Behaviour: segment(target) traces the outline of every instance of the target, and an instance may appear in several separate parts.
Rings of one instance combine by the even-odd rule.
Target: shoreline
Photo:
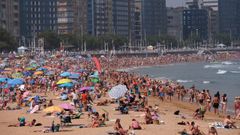
[[[219,61],[210,62],[204,61],[188,62],[173,63],[167,64],[160,64],[154,65],[138,66],[127,68],[122,68],[115,70],[118,72],[123,72],[132,73],[136,74],[137,76],[144,76],[148,74],[137,73],[137,74],[135,73],[137,72],[133,72],[133,70],[142,69],[146,69],[154,67],[165,66],[175,65],[182,64],[200,63],[210,63],[208,64],[215,63],[227,63],[229,62],[240,61],[235,58],[234,59],[230,58],[231,59],[217,60]],[[178,80],[174,81],[165,77],[160,77],[162,76],[156,77],[152,77],[150,76],[148,77],[154,80],[160,81],[164,81],[173,82],[174,84],[179,83],[187,88],[185,84],[183,83],[185,82],[180,82],[176,81]],[[234,115],[234,106],[232,105],[228,105],[227,112],[228,114],[233,115]],[[185,101],[183,101],[183,103],[188,103]],[[165,79],[160,79],[163,78]],[[232,98],[234,98],[233,96]],[[226,92],[227,94],[227,91]]]

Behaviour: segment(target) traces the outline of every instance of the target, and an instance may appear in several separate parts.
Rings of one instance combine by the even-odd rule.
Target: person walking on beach
[[[214,113],[216,114],[220,113],[218,111],[220,100],[220,95],[218,91],[214,96],[212,103],[214,109]]]
[[[223,114],[226,114],[227,104],[227,94],[223,94],[222,98],[221,96],[221,102],[222,100],[221,105]]]

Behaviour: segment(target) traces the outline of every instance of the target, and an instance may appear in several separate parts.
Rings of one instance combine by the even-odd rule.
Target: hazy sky
[[[184,6],[185,5],[185,1],[184,3],[185,0],[166,0],[167,6],[167,7],[171,7]]]

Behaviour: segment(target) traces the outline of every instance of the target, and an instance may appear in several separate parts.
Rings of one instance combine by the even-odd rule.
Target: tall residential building
[[[28,43],[32,41],[34,37],[35,39],[39,33],[46,31],[57,31],[57,0],[20,0],[20,29],[21,37],[27,40],[26,43]]]
[[[0,27],[1,27],[7,30],[10,34],[16,38],[19,38],[20,33],[19,15],[19,0],[0,0]]]
[[[216,11],[218,10],[218,0],[186,0],[186,4],[189,8],[190,7],[194,5],[198,4],[199,8],[207,7],[212,9]]]
[[[186,5],[190,8],[194,7],[193,8],[197,6],[199,9],[203,9],[207,10],[208,14],[208,38],[211,43],[212,41],[215,36],[219,31],[218,24],[219,24],[218,13],[218,0],[186,0]]]
[[[142,27],[144,35],[149,36],[154,36],[163,35],[167,33],[167,17],[166,4],[166,0],[142,0]]]
[[[95,11],[94,12],[94,22],[95,36],[100,36],[109,33],[113,33],[113,7],[112,0],[95,0],[94,7]]]
[[[232,40],[233,39],[240,39],[240,0],[219,0],[219,28],[221,33],[224,33],[230,36]]]
[[[167,26],[167,33],[169,36],[173,36],[174,37],[179,41],[183,40],[182,39],[183,33],[183,20],[181,19],[183,19],[182,15],[183,17],[183,12],[184,8],[182,7],[179,7],[175,8],[168,8],[167,11],[167,17],[168,21]]]
[[[142,28],[143,28],[142,25],[142,0],[135,0],[134,5],[134,14],[133,29],[133,37],[132,37],[136,45],[137,44],[139,45],[142,44],[143,40],[144,40]]]
[[[183,39],[185,40],[191,37],[192,36],[196,36],[200,38],[202,40],[207,40],[208,38],[208,11],[204,9],[200,9],[199,10],[198,5],[194,5],[189,8],[184,10],[183,13]]]
[[[57,3],[57,24],[58,34],[62,35],[67,34],[80,34],[78,35],[86,34],[87,32],[87,1],[85,0],[58,0]]]
[[[114,34],[128,38],[129,38],[129,33],[133,33],[130,30],[132,26],[132,20],[134,16],[134,5],[133,0],[93,0],[95,1],[89,0],[88,5],[88,33],[93,34],[91,35],[99,36],[107,34]]]

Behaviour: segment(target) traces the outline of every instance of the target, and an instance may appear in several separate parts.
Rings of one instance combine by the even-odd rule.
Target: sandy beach
[[[204,107],[206,113],[203,119],[193,119],[193,113],[201,106],[207,106],[209,93],[193,88],[189,90],[178,84],[172,82],[168,82],[154,80],[148,77],[141,77],[125,72],[117,72],[115,69],[136,67],[185,62],[195,62],[205,60],[206,56],[189,55],[191,56],[168,56],[144,58],[115,58],[110,65],[106,59],[99,59],[95,57],[79,59],[78,57],[71,57],[63,55],[60,53],[55,55],[37,56],[33,59],[26,57],[8,60],[9,67],[5,67],[1,75],[2,76],[1,89],[9,99],[7,105],[3,105],[0,114],[0,129],[3,135],[36,135],[45,134],[43,131],[49,131],[54,120],[54,124],[60,124],[60,120],[61,116],[72,116],[76,113],[83,113],[77,109],[86,109],[79,119],[72,119],[72,123],[60,127],[60,132],[55,132],[55,134],[65,135],[66,134],[76,135],[80,134],[91,135],[105,135],[109,132],[116,132],[114,129],[116,119],[121,119],[121,124],[124,129],[128,129],[132,123],[132,119],[139,121],[143,130],[129,130],[129,134],[144,135],[177,135],[185,129],[190,130],[186,123],[194,121],[196,124],[195,128],[199,127],[200,133],[197,135],[208,135],[209,123],[222,123],[226,115],[220,114],[221,115],[213,114],[213,110],[210,112]],[[240,135],[240,120],[233,120],[238,129],[217,128],[218,135]],[[93,125],[94,121],[100,123],[100,118],[96,118],[96,111],[100,114],[108,112],[109,116],[109,120],[104,121],[106,126],[94,128],[86,125]],[[177,100],[177,95],[188,96],[192,93],[194,97],[193,103],[184,102]],[[59,107],[63,103],[74,103],[76,108],[65,111]],[[147,110],[150,106],[155,107],[156,105],[158,109],[149,111],[152,122],[148,124],[146,118],[147,114]],[[47,115],[46,109],[52,106],[57,106],[62,110],[57,113],[54,110]],[[19,117],[25,117],[26,123],[21,127],[9,127],[9,125],[15,126],[20,124]],[[38,122],[42,124],[39,126],[28,126],[26,125],[34,119]],[[161,124],[152,124],[155,111],[160,117],[156,119]],[[32,107],[34,108],[40,106],[42,107],[31,115],[28,110]],[[98,106],[97,104],[107,99],[109,101],[106,105]],[[224,60],[231,56],[221,55],[215,57]],[[123,114],[125,110],[120,110],[123,106],[127,107],[128,114]],[[59,100],[62,94],[68,97],[68,100],[63,99]],[[159,98],[160,94],[165,94],[163,102]],[[7,108],[21,107],[19,110],[11,110]],[[117,89],[113,92],[114,87],[121,85],[121,89]],[[167,100],[173,95],[172,101]],[[175,115],[176,110],[181,113]],[[133,109],[135,105],[139,110]],[[185,123],[185,125],[180,125],[177,123]],[[219,94],[218,103],[221,100]],[[234,54],[230,57],[236,58]],[[30,74],[25,76],[24,72]],[[50,99],[53,102],[50,106]],[[83,124],[85,128],[80,128]],[[11,96],[11,92],[16,92],[12,95]],[[74,110],[73,114],[70,110]],[[21,86],[25,87],[22,90]],[[85,87],[85,90],[80,90]],[[51,132],[46,134],[53,134]],[[203,98],[201,103],[201,97]]]
[[[204,120],[196,120],[192,118],[193,111],[195,110],[197,106],[192,104],[175,101],[171,102],[166,101],[164,102],[159,101],[159,99],[153,97],[149,99],[149,104],[152,105],[158,104],[159,106],[160,119],[165,123],[160,125],[141,125],[145,129],[138,131],[134,131],[138,135],[148,135],[146,134],[153,135],[178,135],[178,132],[184,130],[182,129],[187,129],[187,126],[178,125],[177,123],[183,121],[194,121],[200,126],[200,130],[204,132],[204,133],[208,133],[209,128],[208,124],[214,122],[222,122],[223,118],[216,116],[212,113],[207,113]],[[34,132],[39,130],[43,130],[45,126],[50,126],[53,119],[57,123],[59,122],[59,118],[50,116],[43,116],[45,113],[41,112],[34,114],[26,114],[26,107],[25,109],[10,111],[0,111],[0,129],[3,135],[37,135],[44,134],[41,132]],[[128,115],[123,115],[118,112],[114,111],[114,107],[117,106],[113,104],[108,106],[98,106],[96,111],[103,112],[102,108],[106,110],[110,113],[110,121],[106,122],[107,127],[93,128],[78,128],[77,125],[90,123],[90,119],[85,115],[79,119],[73,120],[71,125],[75,125],[77,126],[72,126],[61,128],[62,131],[54,134],[65,135],[69,134],[74,135],[82,134],[91,135],[106,135],[108,131],[113,131],[113,127],[115,119],[121,118],[123,127],[126,128],[131,124],[131,119],[135,118],[142,122],[144,121],[143,116],[144,112],[134,112],[130,111]],[[43,124],[44,126],[36,127],[8,127],[9,124],[15,124],[19,116],[24,116],[28,120],[35,119],[39,122]],[[240,135],[240,129],[218,129],[219,135]],[[179,116],[173,114],[176,110],[180,110],[180,114],[185,116],[187,119],[183,119]],[[52,95],[48,97],[55,98],[54,103],[58,104],[62,103]],[[240,126],[240,121],[237,121],[237,125]]]

